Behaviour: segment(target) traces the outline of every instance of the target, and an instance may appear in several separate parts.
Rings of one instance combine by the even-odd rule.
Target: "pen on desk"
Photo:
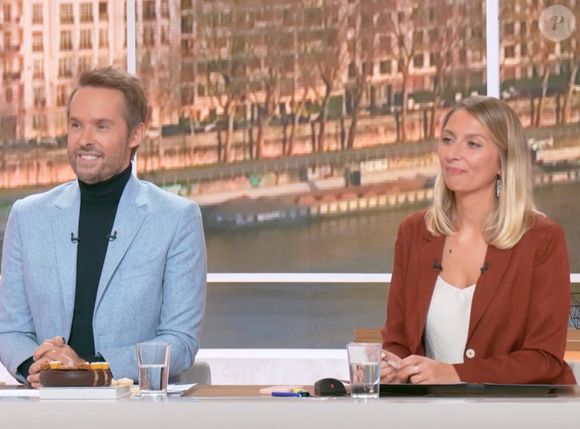
[[[305,397],[310,396],[308,392],[304,391],[275,391],[270,394],[274,397]]]

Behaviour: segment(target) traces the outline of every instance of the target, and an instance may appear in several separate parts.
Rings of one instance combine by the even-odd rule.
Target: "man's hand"
[[[46,340],[34,351],[33,356],[34,363],[30,366],[27,380],[34,389],[40,387],[40,371],[43,364],[52,361],[60,361],[63,367],[74,367],[83,361],[70,346],[66,345],[62,337],[54,337],[54,338]]]
[[[415,355],[411,355],[400,361],[400,368],[398,371],[398,378],[408,380],[413,384],[443,384],[458,383],[461,381],[453,365],[436,361],[423,356]]]

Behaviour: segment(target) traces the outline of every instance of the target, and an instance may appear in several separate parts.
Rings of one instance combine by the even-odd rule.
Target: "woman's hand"
[[[399,371],[400,365],[402,361],[400,357],[386,350],[382,350],[381,369],[381,383],[390,384],[395,384],[402,383],[406,382],[406,379],[401,379],[399,375]]]
[[[415,355],[411,355],[401,360],[398,372],[398,379],[406,379],[413,384],[444,384],[459,383],[461,381],[453,365],[436,361],[423,356]]]

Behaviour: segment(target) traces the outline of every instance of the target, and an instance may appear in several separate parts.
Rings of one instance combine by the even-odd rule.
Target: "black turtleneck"
[[[78,228],[76,286],[73,320],[68,344],[74,349],[79,356],[87,360],[94,360],[95,351],[92,321],[98,286],[109,242],[116,238],[116,231],[112,231],[118,205],[125,186],[131,175],[131,163],[123,172],[103,182],[95,184],[88,184],[79,180],[81,198],[79,224]]]

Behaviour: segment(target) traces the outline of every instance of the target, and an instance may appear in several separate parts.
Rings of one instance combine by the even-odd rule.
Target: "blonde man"
[[[171,345],[170,376],[177,376],[192,366],[197,351],[205,305],[206,277],[206,254],[200,210],[195,203],[162,190],[131,175],[131,160],[143,137],[148,115],[147,101],[139,79],[125,72],[108,67],[84,73],[69,100],[67,149],[71,166],[78,179],[59,186],[47,192],[17,201],[12,208],[5,233],[0,290],[0,360],[18,380],[39,386],[39,372],[44,361],[57,360],[72,367],[85,360],[107,360],[114,376],[138,379],[135,343],[150,341],[164,342]]]

